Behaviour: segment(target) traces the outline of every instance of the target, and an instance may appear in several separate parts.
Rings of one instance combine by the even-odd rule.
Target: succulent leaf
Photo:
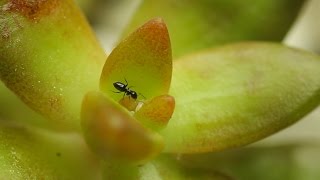
[[[252,43],[240,43],[202,52],[181,58],[174,65],[173,80],[170,93],[176,98],[176,109],[167,127],[161,131],[166,143],[166,152],[187,153],[218,151],[251,143],[274,133],[292,124],[317,107],[320,101],[320,56],[272,43]]]
[[[39,1],[21,0],[0,0],[0,77],[7,87],[17,95],[23,101],[34,110],[51,120],[53,125],[58,126],[62,129],[80,129],[80,111],[81,101],[85,93],[89,91],[98,89],[99,76],[106,56],[96,39],[82,14],[71,0],[62,1],[58,0],[43,0]]]
[[[133,116],[143,124],[152,129],[157,130],[161,129],[166,127],[167,124],[171,118],[174,111],[175,105],[175,101],[173,97],[168,95],[161,95],[163,96],[158,96],[152,99],[145,102],[144,103],[141,108],[137,110],[137,112]]]
[[[90,92],[85,97],[83,101],[82,112],[82,129],[87,142],[94,152],[107,161],[115,160],[117,162],[122,162],[132,164],[141,164],[157,155],[163,150],[163,138],[158,134],[145,127],[131,116],[124,108],[111,99],[98,92]]]
[[[158,18],[151,20],[139,28],[120,43],[112,52],[107,59],[102,72],[100,82],[100,89],[111,97],[117,101],[122,98],[122,94],[113,93],[112,91],[117,91],[113,85],[116,82],[120,82],[124,84],[128,84],[128,88],[132,86],[132,90],[137,91],[138,97],[144,97],[148,99],[168,93],[171,81],[172,69],[172,60],[170,42],[168,31],[165,24],[162,19]]]

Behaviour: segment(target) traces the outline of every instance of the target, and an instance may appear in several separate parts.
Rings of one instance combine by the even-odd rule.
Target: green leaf
[[[146,128],[136,120],[121,106],[111,99],[98,92],[90,92],[85,97],[83,101],[81,119],[82,117],[82,123],[81,123],[84,135],[87,142],[93,151],[105,160],[108,161],[122,162],[130,164],[139,164],[143,163],[159,154],[163,148],[163,139],[158,133],[154,132],[147,128]]]
[[[168,26],[172,41],[173,56],[178,57],[205,48],[232,42],[244,40],[258,40],[281,41],[294,21],[296,16],[304,0],[261,0],[257,1],[247,0],[193,0],[189,1],[179,0],[164,0],[158,1],[148,0],[144,0],[136,11],[127,29],[125,34],[133,30],[138,25],[153,17],[162,17],[166,22]]]
[[[170,94],[176,98],[176,108],[172,118],[165,129],[161,133],[165,139],[166,145],[166,152],[188,153],[216,151],[249,144],[274,133],[294,123],[318,105],[320,101],[320,58],[316,55],[276,44],[250,42],[231,45],[216,49],[205,51],[182,58],[174,64],[173,80]]]
[[[125,84],[128,82],[128,87],[132,86],[132,89],[138,93],[138,97],[140,96],[149,99],[160,95],[167,94],[170,86],[172,71],[172,59],[169,35],[165,23],[160,18],[151,20],[139,28],[128,37],[121,42],[112,52],[109,56],[104,66],[100,82],[100,89],[111,97],[117,101],[122,98],[122,94],[117,94],[111,91],[118,91],[113,87],[113,83],[117,82],[121,82]]]
[[[23,124],[51,129],[59,130],[59,126],[58,128],[55,123],[48,123],[44,118],[34,111],[32,110],[25,104],[12,92],[1,82],[0,83],[0,118],[4,121],[8,121]]]
[[[55,0],[36,1],[22,0],[17,1],[9,0],[0,0],[0,7],[0,77],[7,87],[17,95],[30,107],[52,121],[61,128],[68,129],[80,129],[80,105],[84,94],[90,90],[97,90],[101,71],[106,55],[95,38],[85,19],[72,0],[63,1]]]
[[[98,162],[94,155],[90,152],[80,136],[73,134],[54,133],[34,128],[3,123],[0,119],[0,170],[0,179],[46,179],[50,180],[57,179],[99,179],[100,174],[99,169]]]

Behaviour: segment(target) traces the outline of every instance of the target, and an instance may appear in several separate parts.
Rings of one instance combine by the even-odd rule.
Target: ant
[[[130,97],[134,99],[135,100],[136,100],[138,96],[136,92],[130,89],[131,88],[126,86],[128,86],[128,83],[126,79],[125,80],[126,84],[125,84],[121,82],[117,82],[113,83],[113,86],[120,92],[114,92],[117,93],[124,93],[123,95],[123,99],[125,95]]]

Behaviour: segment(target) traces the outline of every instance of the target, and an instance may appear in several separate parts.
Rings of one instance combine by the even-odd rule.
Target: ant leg
[[[129,89],[135,86],[130,86],[126,88]],[[128,83],[126,79],[125,80],[127,84],[126,85],[127,87]]]
[[[146,98],[143,94],[139,93],[137,94],[141,95],[145,100]]]
[[[127,78],[124,78],[126,83],[125,87],[126,85],[127,87],[128,83],[127,80],[125,79]]]

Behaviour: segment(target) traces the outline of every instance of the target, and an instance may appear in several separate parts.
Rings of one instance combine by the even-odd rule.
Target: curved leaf
[[[137,119],[143,124],[152,129],[158,130],[164,128],[167,124],[171,118],[174,111],[175,105],[175,100],[172,96],[166,95],[161,95],[163,96],[158,96],[148,101],[144,102],[144,103],[140,109],[138,109],[134,116]]]
[[[0,77],[7,87],[17,95],[23,101],[30,107],[47,118],[55,122],[57,126],[63,129],[80,129],[80,105],[84,94],[90,90],[98,90],[99,77],[106,55],[95,38],[89,26],[74,2],[69,0],[65,1],[55,0],[32,1],[24,0],[15,1],[11,0],[1,0],[0,5]]]
[[[143,126],[118,104],[109,98],[105,97],[102,93],[96,92],[90,92],[85,97],[83,101],[82,112],[82,128],[87,142],[93,151],[102,157],[106,161],[124,162],[130,164],[140,164],[152,158],[160,153],[163,148],[163,140],[160,135],[148,129]]]
[[[8,121],[17,123],[46,128],[49,129],[55,129],[55,130],[59,129],[59,124],[58,126],[54,123],[49,123],[40,115],[31,109],[24,103],[12,92],[1,82],[0,83],[0,118],[4,121]]]
[[[168,32],[165,23],[159,18],[151,20],[138,29],[116,47],[109,56],[104,66],[100,82],[100,89],[116,100],[121,99],[123,93],[119,94],[114,93],[111,91],[118,91],[113,87],[113,83],[117,82],[121,82],[125,84],[128,82],[128,87],[132,86],[132,89],[138,93],[138,97],[143,96],[149,99],[156,96],[167,94],[170,86],[172,71],[172,62],[170,42]]]
[[[203,52],[185,57],[177,61],[174,65],[173,79],[171,93],[176,98],[176,108],[170,123],[161,133],[165,139],[167,152],[190,153],[216,151],[243,145],[256,141],[280,130],[295,122],[318,105],[320,101],[320,60],[319,56],[271,43],[241,43]]]

